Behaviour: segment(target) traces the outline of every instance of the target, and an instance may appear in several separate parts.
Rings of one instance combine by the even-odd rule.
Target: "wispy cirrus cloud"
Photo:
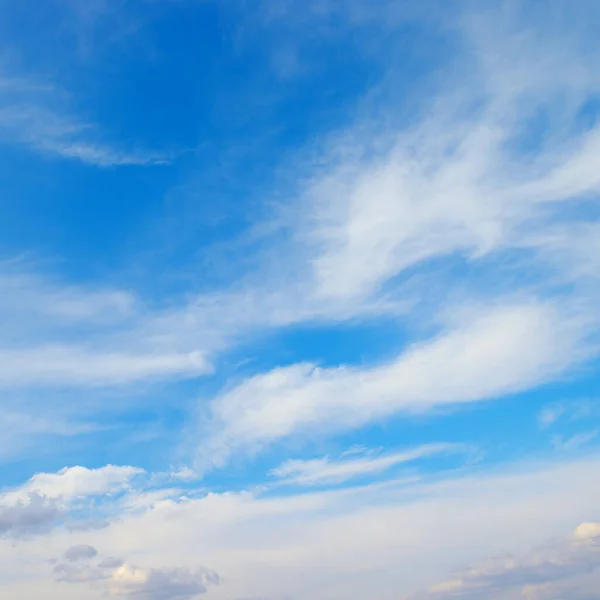
[[[438,330],[437,338],[421,333],[398,341],[398,358],[378,367],[319,368],[317,364],[290,365],[249,378],[212,402],[199,451],[211,465],[223,463],[232,452],[252,452],[273,441],[295,434],[334,410],[344,396],[349,413],[339,426],[344,430],[414,409],[483,399],[524,390],[560,376],[589,356],[587,340],[596,330],[593,308],[598,295],[594,253],[588,251],[597,225],[591,209],[600,183],[595,165],[599,137],[594,117],[581,126],[582,112],[599,87],[593,62],[578,44],[570,45],[571,29],[557,30],[552,14],[533,31],[511,12],[459,13],[452,28],[461,50],[436,86],[435,100],[425,100],[409,126],[396,114],[393,91],[384,90],[346,130],[329,135],[290,175],[293,182],[285,196],[286,209],[277,214],[285,234],[268,237],[242,276],[204,293],[189,292],[184,299],[163,307],[125,291],[39,285],[13,278],[3,288],[16,287],[7,322],[20,342],[3,347],[0,383],[6,387],[106,387],[191,378],[211,373],[210,361],[242,342],[300,323],[325,323],[383,317],[410,324],[417,317],[424,331]],[[445,314],[458,304],[491,306],[489,331],[484,324],[487,307],[469,314],[458,324],[447,322]],[[487,380],[466,369],[470,358],[483,364]],[[506,313],[496,312],[494,295],[508,299]],[[448,266],[458,264],[461,276],[449,281]],[[548,120],[534,131],[537,114]],[[534,299],[516,307],[513,297]],[[557,284],[574,286],[570,297]],[[405,378],[415,378],[415,390],[408,389]],[[517,273],[532,273],[525,285]],[[31,335],[32,315],[40,327]],[[377,400],[365,409],[367,394]],[[578,269],[571,268],[575,254]]]
[[[580,47],[565,44],[570,30],[555,39],[547,35],[556,28],[551,16],[539,23],[540,32],[526,30],[515,15],[500,14],[504,34],[491,34],[493,11],[471,19],[468,12],[458,15],[454,32],[466,48],[457,60],[459,66],[470,65],[470,69],[451,69],[438,87],[437,100],[425,102],[415,124],[402,126],[383,94],[372,109],[387,116],[383,130],[372,117],[333,135],[292,176],[305,183],[289,186],[297,191],[278,221],[294,235],[269,238],[251,262],[251,269],[233,282],[204,293],[188,294],[185,301],[150,311],[143,301],[116,333],[108,331],[112,348],[136,345],[160,347],[166,357],[197,352],[208,359],[258,332],[270,331],[305,322],[327,322],[385,315],[405,318],[426,297],[427,310],[418,314],[424,321],[435,320],[449,298],[425,290],[442,290],[475,299],[491,294],[479,279],[490,280],[503,291],[522,292],[514,283],[517,269],[526,269],[534,275],[524,292],[544,296],[557,282],[574,281],[573,259],[566,260],[565,249],[578,254],[576,286],[588,285],[580,302],[591,306],[596,293],[592,288],[594,253],[587,250],[596,237],[586,202],[592,201],[599,184],[594,159],[599,138],[595,126],[585,128],[578,125],[585,102],[599,87],[588,53],[575,62]],[[473,275],[450,284],[447,280],[447,261],[457,260]],[[537,137],[531,133],[532,121],[539,112],[553,120],[552,133],[544,127]],[[127,295],[108,290],[105,299],[126,301]],[[86,298],[83,292],[80,304],[92,306],[101,298]],[[176,367],[172,372],[186,378],[188,369]],[[52,339],[44,339],[41,346],[56,346]],[[557,103],[563,92],[570,101]],[[390,9],[384,2],[374,12]],[[498,264],[509,265],[504,272],[498,271]],[[562,219],[562,211],[570,211],[569,219]],[[288,256],[284,267],[278,258]],[[545,68],[551,56],[553,68]]]
[[[350,457],[335,459],[328,457],[302,460],[296,459],[289,460],[271,471],[270,475],[277,477],[284,483],[308,486],[337,484],[358,478],[376,475],[389,470],[396,466],[413,462],[433,456],[453,453],[465,449],[452,444],[431,444],[393,453],[382,454],[370,452],[351,453]]]
[[[107,142],[105,134],[98,125],[74,113],[64,98],[67,95],[52,84],[41,83],[22,77],[7,76],[0,73],[0,142],[21,146],[44,156],[77,161],[93,166],[104,167],[133,165],[144,166],[166,164],[171,158],[163,152],[148,152],[122,148],[119,144]]]
[[[435,338],[415,345],[389,364],[367,369],[348,367],[322,369],[312,364],[292,365],[250,378],[214,400],[204,426],[207,433],[206,441],[200,444],[197,462],[201,467],[223,466],[234,452],[254,453],[273,442],[308,429],[323,434],[353,429],[398,413],[410,414],[429,410],[437,406],[479,401],[528,389],[562,373],[579,359],[584,359],[581,343],[585,330],[577,319],[570,325],[555,318],[554,307],[536,303],[501,306],[464,315],[464,319]]]
[[[23,349],[0,349],[0,384],[4,387],[34,387],[42,385],[77,386],[105,386],[124,385],[142,381],[170,378],[187,378],[210,373],[213,369],[199,353],[154,353],[113,351],[109,348],[100,351],[72,345],[70,346],[46,346]]]

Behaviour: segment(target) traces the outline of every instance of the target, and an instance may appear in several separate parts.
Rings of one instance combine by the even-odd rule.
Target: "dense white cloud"
[[[136,467],[108,465],[97,469],[90,469],[80,466],[66,467],[56,473],[37,473],[21,487],[3,494],[2,498],[13,499],[23,498],[32,493],[64,503],[68,503],[78,499],[114,493],[127,489],[132,479],[144,473],[144,470]]]
[[[88,469],[80,466],[63,469],[56,473],[38,473],[20,487],[8,490],[0,494],[0,535],[7,535],[13,537],[22,537],[42,533],[64,522],[75,503],[89,498],[119,493],[129,488],[132,479],[145,472],[141,469],[127,466],[123,467],[108,465],[98,469]],[[75,545],[66,552],[65,559],[71,561],[76,560],[79,556],[88,557],[93,548],[87,545]],[[92,529],[96,526],[94,522],[84,520],[75,522],[74,530],[81,528],[85,530]],[[106,526],[107,522],[100,525]]]
[[[128,564],[124,564],[113,572],[108,583],[109,594],[116,596],[127,596],[133,598],[141,597],[153,600],[188,600],[206,592],[209,585],[218,583],[219,579],[217,574],[206,569],[199,569],[193,570],[182,568],[167,569],[138,567]]]
[[[32,491],[23,498],[12,499],[0,496],[0,536],[21,537],[40,533],[50,529],[65,513],[55,499],[48,498]]]

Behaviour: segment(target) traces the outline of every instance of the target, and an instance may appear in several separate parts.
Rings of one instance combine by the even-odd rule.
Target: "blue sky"
[[[597,69],[599,8],[594,1],[435,1],[229,0],[0,0],[0,565],[0,591],[5,597],[91,600],[108,596],[157,600],[310,600],[375,599],[593,600],[600,566],[600,403],[598,302],[600,298],[600,76]]]

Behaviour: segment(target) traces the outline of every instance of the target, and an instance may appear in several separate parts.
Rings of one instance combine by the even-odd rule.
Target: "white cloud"
[[[131,377],[108,372],[105,381],[111,385],[153,377],[186,377],[204,372],[187,366],[186,355],[196,352],[207,359],[255,333],[304,321],[339,321],[358,316],[388,314],[405,317],[423,299],[418,318],[429,322],[458,287],[465,297],[478,299],[493,293],[466,272],[459,282],[449,282],[447,270],[424,269],[409,286],[394,279],[433,259],[464,260],[469,268],[480,269],[499,287],[515,289],[515,271],[503,272],[495,261],[519,260],[519,267],[534,275],[525,287],[543,296],[556,277],[573,281],[596,279],[596,222],[587,214],[582,199],[592,200],[599,188],[596,152],[600,137],[597,129],[578,126],[579,110],[600,87],[591,51],[584,52],[576,32],[582,21],[573,13],[561,29],[552,10],[529,29],[507,11],[455,14],[458,42],[466,48],[437,90],[436,100],[423,102],[421,114],[408,127],[398,124],[396,104],[380,98],[376,113],[384,116],[385,127],[357,122],[322,145],[318,158],[293,173],[292,189],[300,189],[297,199],[286,197],[287,211],[280,219],[293,235],[265,240],[266,252],[257,251],[249,271],[233,283],[162,311],[139,305],[129,321],[90,342],[91,365],[97,353],[113,354],[131,366]],[[57,310],[82,314],[88,306],[125,302],[127,297],[103,295],[80,302],[67,285],[70,298],[49,303]],[[555,126],[535,144],[525,150],[536,114],[547,114]],[[58,383],[94,384],[105,375],[70,375],[65,369],[44,377]],[[390,7],[383,2],[368,15],[358,11],[369,22],[389,22]],[[56,347],[64,331],[37,341],[36,347]],[[137,363],[153,360],[139,349],[153,347],[162,359],[143,368]],[[586,288],[582,303],[594,307],[598,292]],[[559,211],[572,208],[568,219]],[[11,380],[28,381],[15,373]],[[109,307],[98,312],[112,314]]]
[[[41,154],[60,158],[77,160],[90,165],[102,167],[125,165],[147,165],[166,164],[167,158],[164,154],[156,153],[128,151],[103,142],[99,127],[71,114],[59,99],[60,94],[54,85],[33,82],[21,77],[12,77],[0,72],[0,140],[5,143],[21,145]]]
[[[452,444],[431,444],[390,454],[382,455],[373,454],[372,452],[358,458],[332,460],[328,457],[309,460],[289,460],[270,472],[270,474],[282,479],[287,483],[292,483],[302,485],[317,485],[341,483],[359,477],[377,474],[390,469],[395,466],[440,454],[447,454],[462,449]]]
[[[224,289],[163,311],[128,306],[129,295],[72,290],[51,297],[49,309],[40,310],[31,294],[11,314],[45,314],[44,334],[3,350],[0,380],[5,385],[119,384],[167,376],[181,377],[205,371],[204,355],[224,350],[253,331],[311,320],[341,320],[357,315],[401,312],[382,292],[425,300],[416,313],[420,324],[443,323],[438,337],[411,345],[391,363],[372,367],[321,368],[312,364],[292,365],[254,376],[220,395],[213,404],[199,462],[206,467],[223,464],[233,452],[253,452],[274,441],[299,432],[324,433],[352,428],[394,415],[519,392],[562,375],[586,357],[585,335],[596,333],[597,279],[597,224],[586,210],[598,191],[598,128],[577,131],[577,112],[598,89],[596,40],[583,55],[577,37],[543,27],[508,32],[500,17],[491,26],[470,30],[474,49],[459,70],[468,76],[450,81],[438,101],[422,107],[426,118],[411,127],[373,133],[359,123],[333,150],[329,147],[296,206],[306,220],[294,220],[290,245],[272,244],[278,267],[271,273],[269,259],[235,289]],[[227,597],[295,595],[317,599],[389,597],[422,585],[432,572],[446,572],[460,560],[466,565],[483,547],[501,551],[542,540],[583,519],[596,519],[599,492],[597,460],[502,476],[474,477],[401,491],[391,483],[334,493],[275,498],[242,493],[210,494],[200,499],[174,499],[159,493],[128,503],[142,509],[99,531],[60,531],[43,542],[51,544],[85,535],[122,555],[141,554],[147,566],[113,565],[119,575],[110,579],[114,594],[156,598],[205,592],[208,575],[189,566],[190,557],[207,557],[228,582]],[[73,499],[122,491],[139,471],[131,467],[109,467],[94,471],[77,467],[54,474],[38,474],[15,495],[0,518],[6,530],[37,530]],[[433,593],[482,588],[516,581],[532,597],[549,598],[573,589],[569,577],[582,575],[580,559],[597,554],[587,541],[568,543],[556,554],[529,556],[469,571]],[[87,143],[87,128],[46,110],[11,111],[0,113],[4,134],[43,152],[101,164],[128,162],[117,151]],[[338,464],[288,464],[286,468],[310,479],[345,477]],[[81,346],[53,323],[111,324]],[[540,299],[532,302],[513,301],[472,310],[495,292],[496,287]],[[530,153],[532,116],[546,113],[553,129]],[[431,261],[456,259],[466,266],[457,285]],[[354,473],[388,465],[382,457],[366,464],[358,459],[341,460]],[[572,303],[556,296],[555,282],[575,283]],[[470,306],[447,319],[458,286]],[[69,580],[89,580],[97,572],[59,568]],[[505,259],[525,267],[518,277],[497,266]],[[595,539],[595,523],[578,528],[575,538]],[[427,264],[409,286],[395,280]],[[30,582],[29,597],[39,597],[39,583]]]
[[[63,554],[63,558],[68,562],[59,563],[54,567],[53,571],[56,581],[67,583],[90,583],[95,584],[103,580],[109,579],[113,571],[123,565],[123,560],[110,557],[98,559],[98,550],[92,546],[86,545],[78,545],[70,548]]]
[[[252,377],[213,401],[207,428],[209,439],[200,446],[198,461],[201,467],[221,466],[233,451],[257,451],[264,445],[309,428],[313,434],[352,429],[369,422],[400,413],[420,412],[441,405],[478,401],[524,390],[560,375],[571,365],[584,357],[582,352],[580,323],[576,320],[570,323],[551,306],[539,302],[494,307],[474,314],[462,315],[454,326],[432,340],[412,346],[390,364],[368,369],[349,367],[322,369],[310,364],[297,364]]]
[[[42,533],[52,527],[60,518],[63,514],[63,510],[56,501],[34,492],[30,492],[22,498],[11,499],[0,496],[0,536],[22,537]]]
[[[596,543],[600,544],[600,523],[588,522],[579,525],[573,534],[573,538],[578,542],[589,542]]]
[[[177,378],[188,378],[206,374],[212,372],[212,368],[201,354],[196,352],[184,353],[138,353],[72,346],[47,346],[22,349],[0,349],[0,386],[7,387],[50,385],[62,385],[107,386],[127,384],[150,379]]]
[[[106,570],[95,566],[64,563],[60,563],[54,567],[53,571],[56,581],[67,583],[86,583],[97,582],[106,579],[109,575]]]
[[[27,267],[21,260],[0,264],[0,317],[5,328],[17,321],[22,328],[34,321],[36,329],[42,324],[49,326],[57,321],[62,324],[87,322],[104,324],[124,320],[134,312],[137,300],[130,292],[118,289],[87,289],[45,279],[26,272]]]
[[[26,497],[31,494],[37,494],[45,498],[59,501],[67,504],[78,499],[115,493],[122,491],[129,488],[131,480],[144,473],[144,470],[136,467],[108,465],[97,469],[89,469],[81,466],[67,467],[55,473],[39,473],[35,475],[21,487],[3,494],[0,498],[17,500]]]
[[[91,289],[35,276],[19,261],[0,266],[0,322],[5,333],[0,350],[0,387],[63,386],[107,386],[124,385],[147,380],[194,377],[210,373],[212,369],[205,356],[189,345],[182,350],[173,346],[167,347],[156,341],[152,342],[135,331],[144,310],[139,299],[132,294],[120,289]]]
[[[219,579],[216,573],[205,569],[192,570],[183,568],[168,569],[152,568],[143,568],[128,564],[124,564],[113,572],[108,583],[109,593],[114,596],[127,596],[133,598],[141,597],[153,600],[188,600],[206,592],[209,585],[218,583]]]
[[[50,577],[47,557],[61,555],[70,545],[88,543],[108,556],[128,557],[125,562],[149,570],[159,565],[162,571],[185,569],[193,573],[197,564],[207,564],[219,574],[221,583],[210,588],[205,597],[217,600],[232,598],[284,598],[297,596],[325,600],[351,598],[355,600],[394,599],[434,586],[436,580],[455,579],[467,564],[483,572],[513,564],[509,561],[486,563],[487,557],[513,555],[523,582],[531,571],[551,573],[555,583],[580,584],[585,574],[578,567],[595,554],[590,545],[596,538],[600,481],[597,477],[598,457],[555,464],[517,464],[510,468],[456,474],[442,481],[406,485],[404,481],[319,492],[285,494],[237,492],[211,493],[199,497],[163,499],[143,511],[123,513],[103,530],[71,533],[60,529],[26,547],[30,561]],[[38,598],[40,586],[47,585],[43,577],[36,582],[29,573],[30,584],[21,599]],[[0,559],[14,561],[14,549],[0,542]],[[563,543],[548,541],[577,528],[575,534]],[[99,568],[98,559],[80,566]],[[13,597],[9,583],[0,592]],[[570,574],[578,581],[555,579]],[[145,570],[140,579],[142,584],[150,580]],[[514,596],[502,596],[502,600],[513,600]]]
[[[461,258],[504,281],[492,262],[508,253],[528,250],[526,267],[536,272],[549,261],[563,276],[573,278],[573,260],[565,261],[563,247],[586,259],[576,264],[580,279],[594,275],[595,223],[580,213],[566,221],[557,212],[564,206],[576,208],[598,191],[599,181],[595,160],[599,137],[598,129],[578,127],[578,111],[600,87],[591,50],[597,42],[576,34],[585,23],[576,11],[570,11],[567,22],[550,9],[530,28],[507,10],[486,9],[473,14],[464,8],[454,15],[454,33],[464,51],[436,89],[436,100],[423,102],[421,113],[407,128],[396,119],[397,105],[384,94],[378,96],[381,105],[365,107],[363,115],[376,108],[385,126],[368,126],[361,120],[320,146],[322,151],[306,168],[294,171],[292,189],[301,188],[297,198],[286,198],[286,207],[294,205],[291,218],[281,217],[292,241],[267,240],[268,252],[257,252],[250,271],[233,284],[162,311],[138,306],[128,323],[105,331],[85,348],[62,348],[65,330],[34,340],[31,359],[37,359],[44,348],[73,353],[75,366],[90,363],[92,374],[69,373],[66,367],[30,379],[82,385],[103,380],[112,385],[158,377],[186,377],[206,371],[188,364],[188,354],[209,358],[256,331],[312,320],[338,321],[367,314],[400,314],[425,296],[431,312],[419,316],[426,321],[447,301],[447,272],[421,273],[423,283],[410,291],[395,284],[394,278],[433,258]],[[42,145],[47,137],[63,152],[97,162],[120,162],[118,156],[106,157],[77,140],[62,139],[88,131],[87,126],[44,113],[17,111],[11,104],[6,126],[19,128]],[[55,289],[48,305],[51,312],[83,316],[89,311],[116,317],[132,298],[115,290],[91,294],[65,286],[65,298]],[[339,13],[347,24],[390,25],[404,10],[383,1],[367,13],[357,5],[305,11],[312,20]],[[555,129],[525,153],[533,117],[541,112],[551,117]],[[24,386],[31,373],[25,357],[6,348],[14,375],[6,379]],[[4,87],[19,101],[19,94],[48,92],[47,86],[29,85],[7,78]],[[486,296],[484,286],[466,276],[459,283],[469,297]],[[130,376],[99,364],[121,359]],[[387,285],[392,288],[394,301],[380,291]],[[35,304],[35,295],[26,294],[25,306]],[[157,348],[150,357],[139,348]],[[440,296],[427,291],[442,287]],[[282,268],[281,255],[288,256]]]
[[[53,570],[56,582],[72,584],[89,584],[105,596],[124,596],[131,599],[141,597],[153,600],[190,600],[207,591],[209,585],[219,584],[219,576],[213,571],[202,567],[190,568],[169,568],[141,567],[126,562],[120,558],[100,556],[96,548],[89,545],[80,545],[69,548],[62,556],[67,562],[57,563]]]
[[[433,107],[429,106],[422,122],[396,133],[371,131],[342,136],[337,154],[347,158],[331,161],[329,170],[313,180],[307,192],[310,240],[314,246],[314,263],[319,295],[325,298],[338,297],[349,299],[375,294],[386,281],[430,259],[458,255],[473,263],[481,263],[499,253],[530,246],[552,227],[552,213],[563,204],[578,205],[583,197],[594,197],[600,189],[596,157],[600,139],[598,128],[576,131],[577,110],[588,96],[596,93],[600,86],[590,54],[573,56],[565,38],[545,38],[542,34],[503,23],[502,15],[493,15],[494,23],[474,19],[461,33],[476,39],[470,47],[468,75],[451,79]],[[530,134],[531,121],[539,112],[550,113],[555,130],[540,140],[531,154],[523,154],[522,143]],[[565,93],[572,104],[557,110],[554,99]],[[571,231],[588,221],[580,216],[570,223]],[[386,138],[383,151],[376,149],[380,138]],[[579,64],[578,77],[573,77],[572,64]],[[542,68],[551,59],[553,68]]]
[[[523,556],[509,556],[493,559],[483,564],[458,573],[454,578],[446,580],[432,586],[427,591],[410,597],[416,600],[442,600],[446,599],[467,600],[486,600],[491,597],[499,597],[502,591],[516,590],[520,591],[520,596],[530,600],[540,600],[551,597],[555,599],[556,583],[578,576],[587,575],[600,567],[600,523],[586,523],[579,526],[570,538],[561,543],[529,553]]]
[[[63,469],[55,473],[38,473],[21,486],[0,493],[0,536],[25,537],[43,533],[64,522],[72,510],[89,504],[80,502],[102,496],[117,495],[131,488],[132,479],[144,474],[144,470],[136,467],[108,465],[97,469],[90,469],[78,466]],[[69,561],[91,557],[95,549],[87,544],[79,544],[71,547],[65,554],[64,558]],[[79,518],[68,528],[73,531],[84,531],[109,525],[103,521],[100,525],[92,520]]]

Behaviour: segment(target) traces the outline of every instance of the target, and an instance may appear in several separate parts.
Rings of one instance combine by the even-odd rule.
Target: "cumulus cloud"
[[[524,568],[532,564],[573,562],[588,552],[598,526],[592,520],[563,542],[547,542],[557,536],[559,540],[578,522],[597,514],[600,480],[597,476],[598,458],[563,462],[492,467],[469,473],[464,471],[439,478],[407,483],[405,478],[328,490],[277,493],[273,488],[191,494],[185,500],[177,497],[148,506],[144,511],[127,512],[87,540],[113,556],[124,557],[126,563],[147,568],[193,566],[189,557],[214,569],[223,578],[217,589],[209,588],[208,597],[244,598],[249,597],[282,598],[298,596],[317,600],[393,598],[424,588],[439,578],[456,579],[464,573],[453,574],[460,565],[474,565],[472,569],[494,573],[511,558]],[[573,568],[571,578],[553,582],[567,585],[580,584],[587,575]],[[517,600],[521,587],[498,591],[502,600]],[[491,555],[506,557],[487,563],[484,558]],[[93,584],[105,590],[108,579]],[[39,543],[42,553],[47,545],[45,539]],[[88,565],[98,567],[100,556]],[[496,599],[491,592],[483,598]]]
[[[124,564],[113,572],[108,583],[109,594],[117,596],[127,596],[133,598],[141,597],[153,600],[188,600],[206,592],[209,585],[219,583],[219,578],[217,574],[204,568],[195,569],[179,568],[142,568],[128,564]]]
[[[64,555],[68,562],[57,564],[52,571],[57,582],[72,584],[89,584],[103,591],[110,596],[119,596],[133,599],[139,597],[151,600],[190,600],[207,592],[208,586],[219,584],[219,576],[213,571],[202,567],[192,568],[149,568],[133,565],[118,558],[107,557],[91,562],[99,554],[92,546],[80,546],[68,549]]]
[[[144,473],[142,469],[131,467],[121,467],[108,465],[98,469],[88,469],[80,466],[65,468],[56,473],[38,473],[23,485],[0,494],[0,535],[25,536],[44,532],[65,521],[75,502],[95,497],[119,493],[129,488],[132,479]],[[73,547],[66,551],[64,558],[71,562],[84,558],[90,558],[96,550],[92,546],[81,545]],[[70,524],[70,530],[81,529],[92,529],[99,526],[87,518]],[[104,527],[108,524],[102,521],[100,527]]]
[[[102,568],[96,566],[67,563],[60,563],[54,567],[53,571],[56,581],[67,583],[89,583],[96,582],[107,579],[110,576],[108,571]]]
[[[107,465],[97,469],[90,469],[80,466],[66,467],[55,473],[38,473],[22,486],[6,494],[7,497],[17,498],[30,493],[35,493],[47,498],[67,503],[77,499],[114,493],[127,489],[132,479],[144,473],[144,470],[136,467]]]
[[[98,556],[98,552],[94,547],[87,545],[72,546],[63,554],[63,558],[67,561],[58,564],[54,567],[53,572],[56,581],[68,583],[94,583],[109,579],[114,570],[119,568],[124,564],[123,560],[112,557],[106,557],[94,562],[91,561]]]
[[[35,492],[30,492],[22,498],[12,499],[0,496],[0,536],[22,537],[44,532],[52,527],[64,514],[63,508],[54,499],[45,497]]]
[[[584,523],[579,526],[568,539],[558,544],[532,552],[526,555],[501,557],[458,573],[454,578],[443,581],[430,587],[426,592],[409,597],[413,600],[443,600],[452,598],[458,600],[485,600],[511,590],[519,591],[521,596],[529,600],[542,600],[558,598],[556,594],[566,593],[562,583],[578,576],[584,576],[600,568],[600,523]],[[573,598],[584,598],[577,590],[577,586],[567,585],[574,593]]]

